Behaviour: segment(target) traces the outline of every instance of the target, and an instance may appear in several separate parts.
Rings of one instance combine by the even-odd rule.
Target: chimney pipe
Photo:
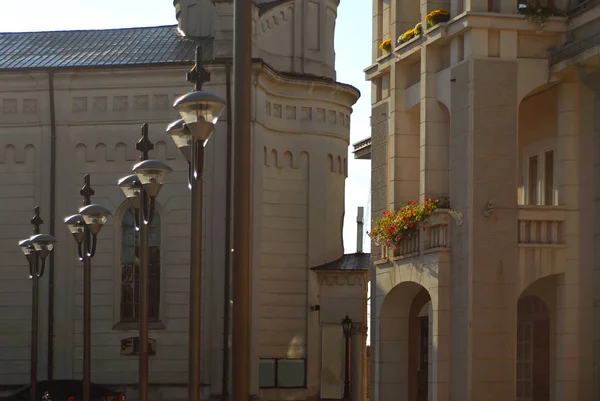
[[[357,243],[356,252],[359,253],[363,253],[363,235],[364,219],[363,221],[364,213],[364,207],[358,207],[357,222]]]

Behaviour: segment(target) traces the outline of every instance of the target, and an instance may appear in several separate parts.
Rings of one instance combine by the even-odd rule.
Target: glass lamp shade
[[[112,214],[107,209],[100,205],[95,204],[91,204],[83,207],[79,209],[79,213],[83,218],[91,233],[95,235],[98,234],[102,227],[106,222],[108,218]]]
[[[202,91],[192,91],[182,96],[175,101],[173,106],[180,114],[182,118],[195,138],[204,141],[208,139],[214,130],[214,126],[217,122],[227,103],[217,96],[208,92]]]
[[[53,249],[54,245],[57,241],[53,236],[46,234],[38,234],[31,237],[30,240],[33,246],[40,256],[43,261]]]
[[[84,241],[85,237],[85,220],[81,214],[77,214],[65,218],[64,221],[77,243],[80,244]]]
[[[190,131],[187,127],[184,120],[180,119],[172,123],[167,127],[166,131],[171,137],[173,141],[188,162],[190,161],[191,157],[191,153],[192,135]]]
[[[140,198],[141,190],[142,186],[136,174],[132,174],[122,178],[118,181],[118,185],[122,190],[127,199],[130,201],[134,209],[139,209],[140,205]]]
[[[351,333],[353,324],[352,320],[346,315],[342,322],[342,326],[344,334],[348,335]]]
[[[161,189],[165,179],[173,172],[172,168],[164,162],[157,160],[146,160],[137,164],[133,167],[133,171],[137,176],[139,180],[144,187],[145,191],[151,198],[155,198],[157,196]]]
[[[29,239],[25,239],[20,241],[19,244],[20,247],[25,256],[30,256],[33,252],[34,250],[33,245]]]

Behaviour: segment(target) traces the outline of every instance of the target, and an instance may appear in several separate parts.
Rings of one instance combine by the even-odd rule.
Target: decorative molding
[[[28,98],[30,99],[23,99],[23,113],[26,114],[36,114],[38,110],[38,103],[37,99],[33,98]]]
[[[168,110],[169,108],[169,98],[167,94],[155,94],[154,97],[154,103],[153,105],[154,109],[159,110]]]
[[[288,119],[292,120],[296,120],[296,106],[286,106],[285,109],[285,118]]]
[[[345,156],[339,155],[335,156],[331,154],[328,154],[327,157],[330,170],[330,172],[342,174],[347,174],[347,160]]]
[[[334,271],[327,271],[319,271],[317,275],[319,285],[323,285],[332,286],[336,285],[340,286],[344,285],[359,286],[365,286],[365,278],[368,274],[368,271],[360,272],[347,272],[338,270]]]
[[[312,120],[312,108],[310,107],[301,107],[301,120],[307,121]]]
[[[115,142],[110,142],[106,141],[89,144],[79,143],[75,146],[76,150],[77,160],[81,162],[122,162],[135,161],[138,155],[134,144],[127,145],[121,141]],[[155,157],[162,160],[174,160],[177,156],[177,150],[166,141],[156,141],[155,148]]]
[[[16,114],[18,111],[18,106],[17,99],[3,99],[2,104],[2,113],[5,114]]]
[[[149,100],[147,95],[134,95],[133,98],[133,109],[137,111],[144,111],[149,109]]]
[[[4,164],[8,165],[26,163],[28,159],[27,155],[27,153],[32,152],[33,154],[29,159],[34,160],[35,158],[35,146],[32,144],[28,144],[22,147],[21,146],[17,147],[13,144],[7,144],[3,147],[0,147],[0,164]]]
[[[325,122],[325,109],[323,108],[317,108],[316,111],[316,120],[320,122]]]
[[[328,123],[332,124],[336,124],[337,122],[337,115],[335,110],[328,110]]]
[[[264,166],[268,167],[287,168],[298,169],[308,165],[309,155],[307,151],[294,151],[271,148],[265,146],[263,150],[264,152]],[[306,158],[307,163],[301,162]]]
[[[128,97],[126,96],[114,96],[113,99],[113,111],[127,111],[129,107],[128,101]]]
[[[107,96],[97,96],[92,98],[92,109],[93,111],[102,112],[106,112],[108,108],[108,100]]]
[[[299,119],[303,121],[312,121],[314,116],[314,121],[324,123],[328,123],[334,125],[340,125],[349,128],[350,126],[350,116],[342,111],[331,110],[327,110],[323,108],[315,108],[316,111],[313,114],[313,107],[307,106],[284,105],[267,101],[265,101],[265,115],[277,118],[282,118],[290,120],[294,120]],[[298,107],[300,110],[300,115],[298,119]]]
[[[81,112],[86,112],[88,107],[87,104],[87,97],[73,97],[72,100],[72,112],[78,113]]]
[[[283,117],[282,116],[282,105],[280,104],[273,104],[273,107],[274,117],[279,118]]]

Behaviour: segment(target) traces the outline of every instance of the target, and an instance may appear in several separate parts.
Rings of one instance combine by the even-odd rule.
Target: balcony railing
[[[381,259],[385,261],[392,259],[395,260],[419,256],[421,251],[430,252],[449,249],[449,224],[451,219],[446,210],[437,210],[429,219],[428,223],[425,227],[425,231],[420,230],[403,239],[400,244],[396,249],[381,246]]]
[[[565,212],[564,208],[553,206],[519,206],[518,237],[518,242],[519,246],[534,246],[532,247],[559,245],[564,245],[564,230]]]

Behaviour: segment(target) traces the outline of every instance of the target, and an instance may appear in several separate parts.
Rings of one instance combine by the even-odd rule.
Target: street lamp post
[[[44,223],[39,214],[40,206],[34,208],[34,215],[30,222],[34,226],[33,233],[34,235],[29,238],[19,242],[19,246],[26,257],[29,265],[29,277],[32,281],[32,315],[31,338],[31,355],[30,378],[30,400],[33,401],[37,400],[37,369],[38,347],[38,327],[39,305],[38,299],[39,291],[39,279],[43,276],[45,269],[45,261],[47,257],[53,249],[56,242],[55,238],[47,234],[40,234],[40,225]]]
[[[353,323],[351,319],[346,315],[342,322],[342,326],[345,338],[345,372],[344,385],[343,400],[348,401],[351,399],[350,390],[350,377],[351,373],[350,360],[350,354],[351,338]]]
[[[164,180],[172,171],[171,167],[158,160],[149,159],[149,151],[155,149],[153,144],[148,138],[148,124],[144,123],[142,127],[142,135],[136,145],[136,149],[141,152],[141,161],[133,167],[133,174],[120,179],[118,184],[134,209],[136,230],[139,230],[139,352],[139,401],[148,401],[148,345],[149,340],[148,325],[149,303],[149,229],[155,213],[155,200],[161,190]]]
[[[233,148],[234,168],[234,196],[233,219],[235,225],[233,239],[233,288],[232,359],[234,360],[232,372],[232,401],[249,401],[251,369],[250,358],[251,333],[250,327],[252,268],[250,242],[251,233],[252,161],[251,115],[252,91],[252,39],[252,30],[253,2],[246,0],[234,0],[234,55],[233,59],[234,69],[234,112],[233,121],[234,133]]]
[[[77,243],[79,260],[83,261],[83,295],[84,293],[83,311],[83,401],[90,401],[91,367],[91,261],[95,254],[97,242],[97,236],[103,226],[111,214],[107,209],[100,205],[91,203],[91,198],[95,193],[91,186],[90,174],[84,175],[84,185],[79,193],[84,197],[83,206],[79,209],[79,213],[65,218],[64,222]]]
[[[188,79],[194,83],[194,91],[188,93],[175,101],[174,108],[178,110],[182,118],[168,126],[167,131],[188,162],[189,170],[189,185],[191,190],[190,283],[189,330],[189,356],[188,401],[200,401],[201,372],[201,322],[202,258],[203,181],[204,147],[215,129],[215,125],[226,104],[223,100],[210,93],[202,91],[202,84],[209,80],[210,76],[202,65],[202,53],[199,45],[196,49],[196,64],[194,68],[188,75]]]

